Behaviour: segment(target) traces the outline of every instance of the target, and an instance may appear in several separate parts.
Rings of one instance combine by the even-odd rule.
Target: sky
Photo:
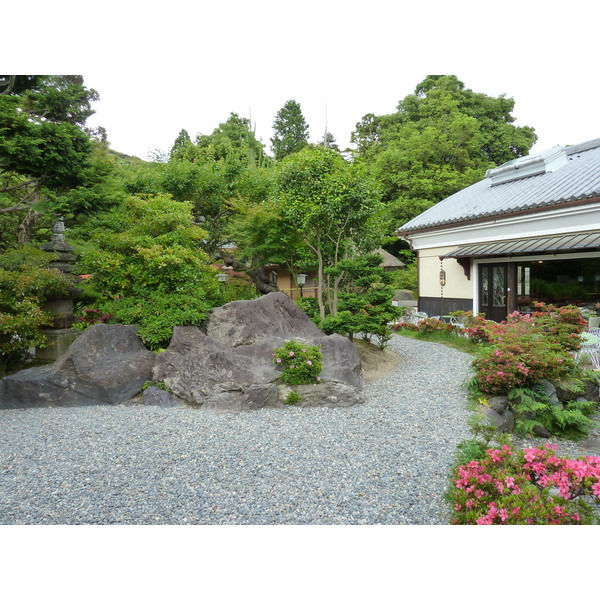
[[[100,2],[57,2],[58,10],[30,22],[28,39],[38,39],[36,45],[20,44],[18,52],[2,54],[3,68],[14,66],[13,73],[82,73],[86,86],[96,89],[101,97],[87,125],[105,127],[112,149],[145,159],[157,151],[168,152],[181,129],[186,129],[193,140],[197,134],[209,134],[233,112],[250,120],[258,136],[270,152],[273,120],[288,99],[298,101],[308,124],[311,143],[322,140],[326,126],[342,149],[348,147],[355,125],[366,113],[387,114],[429,74],[454,74],[475,92],[515,98],[515,124],[533,126],[539,138],[532,152],[600,137],[600,80],[597,76],[596,22],[600,12],[593,1],[559,2],[530,0],[504,5],[467,0],[416,2],[373,0],[366,2],[329,0],[296,2],[264,0],[212,3],[175,0],[158,5],[145,2],[107,0]],[[17,43],[21,34],[16,28],[7,35]],[[8,7],[17,19],[22,10]]]

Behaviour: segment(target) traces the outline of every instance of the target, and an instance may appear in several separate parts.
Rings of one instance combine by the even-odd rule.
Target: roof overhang
[[[567,251],[577,251],[596,250],[600,248],[600,231],[582,233],[517,239],[484,243],[462,245],[455,250],[445,254],[441,258],[469,258],[534,254],[553,252],[557,253]]]

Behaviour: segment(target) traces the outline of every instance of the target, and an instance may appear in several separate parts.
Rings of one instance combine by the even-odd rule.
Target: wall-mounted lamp
[[[300,274],[297,274],[297,284],[300,290],[300,297],[303,297],[303,288],[306,282],[306,274]]]

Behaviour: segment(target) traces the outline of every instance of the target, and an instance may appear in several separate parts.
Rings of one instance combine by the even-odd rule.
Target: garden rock
[[[164,389],[159,388],[155,386],[150,386],[144,390],[142,397],[143,399],[143,404],[147,406],[172,407],[185,407],[185,403],[183,401]]]
[[[301,385],[297,386],[296,391],[302,399],[298,404],[299,406],[310,407],[341,407],[350,406],[361,403],[364,403],[364,399],[354,386],[344,384],[337,382],[326,382],[316,385]],[[285,386],[280,386],[280,398],[283,402],[291,390]]]
[[[508,402],[508,398],[505,394],[504,396],[496,396],[490,397],[487,401],[488,406],[492,409],[496,411],[497,413],[501,414],[507,409],[509,401]]]
[[[599,395],[599,389],[597,385],[591,381],[585,381],[585,387],[583,392],[574,392],[564,387],[561,387],[560,383],[555,383],[555,389],[558,399],[565,404],[569,402],[574,401],[577,397],[582,396],[587,400],[599,404],[600,400]]]
[[[494,427],[498,433],[510,433],[514,430],[515,420],[511,410],[506,410],[501,414],[489,406],[480,405],[478,408],[481,414],[484,416],[486,423]]]
[[[545,394],[549,400],[550,404],[555,406],[560,404],[559,398],[557,394],[557,388],[549,381],[544,379],[539,382],[543,387]]]
[[[203,328],[193,327],[176,327],[168,350],[157,356],[153,374],[154,381],[164,381],[174,394],[188,403],[208,410],[234,412],[284,405],[276,386],[281,374],[273,360],[273,352],[286,341],[295,340],[308,345],[320,345],[323,356],[322,384],[305,386],[311,390],[304,393],[306,406],[346,406],[363,401],[360,392],[362,381],[360,360],[355,347],[347,338],[336,334],[327,337],[286,294],[274,292],[253,301],[237,301],[210,311]]]
[[[14,408],[48,406],[74,406],[100,404],[116,404],[126,401],[139,393],[144,382],[151,378],[155,355],[144,347],[137,334],[137,327],[130,325],[114,325],[98,324],[91,327],[78,337],[69,348],[64,356],[52,365],[27,369],[0,380],[0,408]]]

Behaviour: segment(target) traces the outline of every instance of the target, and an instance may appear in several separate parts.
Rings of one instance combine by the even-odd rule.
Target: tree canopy
[[[487,169],[527,154],[537,137],[531,127],[518,127],[514,125],[514,100],[501,96],[496,98],[471,91],[455,76],[429,76],[416,87],[415,91],[399,102],[396,113],[382,116],[367,113],[357,125],[351,139],[357,145],[356,160],[364,162],[382,185],[390,219],[398,227],[435,203],[481,179]]]

